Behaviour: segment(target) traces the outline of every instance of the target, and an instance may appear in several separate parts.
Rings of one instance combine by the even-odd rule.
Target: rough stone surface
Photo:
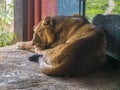
[[[29,62],[28,57],[32,55],[34,53],[23,50],[19,50],[15,48],[15,45],[12,46],[9,46],[1,48],[0,49],[0,90],[120,90],[120,69],[115,69],[112,67],[107,67],[96,72],[85,76],[71,77],[52,77],[42,74],[39,70],[38,64],[33,62]]]
[[[100,26],[103,30],[105,33],[107,40],[107,54],[114,58],[115,58],[115,59],[120,61],[120,15],[111,14],[107,15],[105,15],[99,14],[95,16],[93,20],[93,24],[97,25],[95,26]]]

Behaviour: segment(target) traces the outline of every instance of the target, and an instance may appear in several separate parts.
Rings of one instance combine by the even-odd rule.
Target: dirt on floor
[[[107,67],[100,70],[91,74],[83,76],[73,77],[51,77],[41,73],[39,70],[39,66],[38,63],[30,62],[28,59],[29,56],[34,55],[32,54],[34,53],[23,50],[18,50],[15,45],[11,45],[13,46],[9,46],[1,48],[0,49],[0,90],[120,90],[120,68],[114,69],[116,68],[111,67]]]

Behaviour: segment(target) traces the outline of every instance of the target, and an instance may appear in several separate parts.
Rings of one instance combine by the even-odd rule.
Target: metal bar
[[[79,13],[80,15],[85,16],[85,1],[87,0],[80,0],[79,3]]]

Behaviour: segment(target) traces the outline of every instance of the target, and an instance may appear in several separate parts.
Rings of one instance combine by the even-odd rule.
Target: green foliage
[[[104,13],[104,12],[106,9],[108,5],[108,0],[86,0],[86,12],[85,10],[86,14],[86,18],[87,17],[90,22],[96,14],[100,14]]]
[[[112,13],[117,14],[119,14],[120,16],[120,0],[114,0],[115,4],[115,6],[112,12]]]
[[[15,35],[16,34],[12,33],[9,32],[10,26],[13,20],[13,7],[14,9],[13,4],[13,0],[11,0],[11,3],[7,4],[6,5],[6,0],[2,0],[2,2],[0,2],[0,47],[12,44],[13,39]]]
[[[14,33],[10,33],[5,31],[1,32],[3,31],[0,31],[0,47],[7,46],[7,45],[11,45],[13,41],[14,36],[15,38],[15,33],[13,32]]]

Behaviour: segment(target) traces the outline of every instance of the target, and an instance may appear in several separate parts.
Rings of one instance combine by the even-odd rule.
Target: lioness
[[[36,28],[34,30],[33,40],[27,43],[34,48],[34,51],[40,55],[42,55],[42,57],[39,57],[40,71],[41,71],[45,74],[55,76],[74,75],[84,74],[92,72],[96,70],[102,66],[106,61],[105,51],[106,45],[106,38],[102,30],[99,28],[90,24],[87,20],[87,19],[82,16],[76,15],[72,16],[57,16],[49,17],[49,16],[40,21],[40,22]],[[24,45],[28,42],[22,42],[17,44],[19,48],[28,49],[26,45]]]

